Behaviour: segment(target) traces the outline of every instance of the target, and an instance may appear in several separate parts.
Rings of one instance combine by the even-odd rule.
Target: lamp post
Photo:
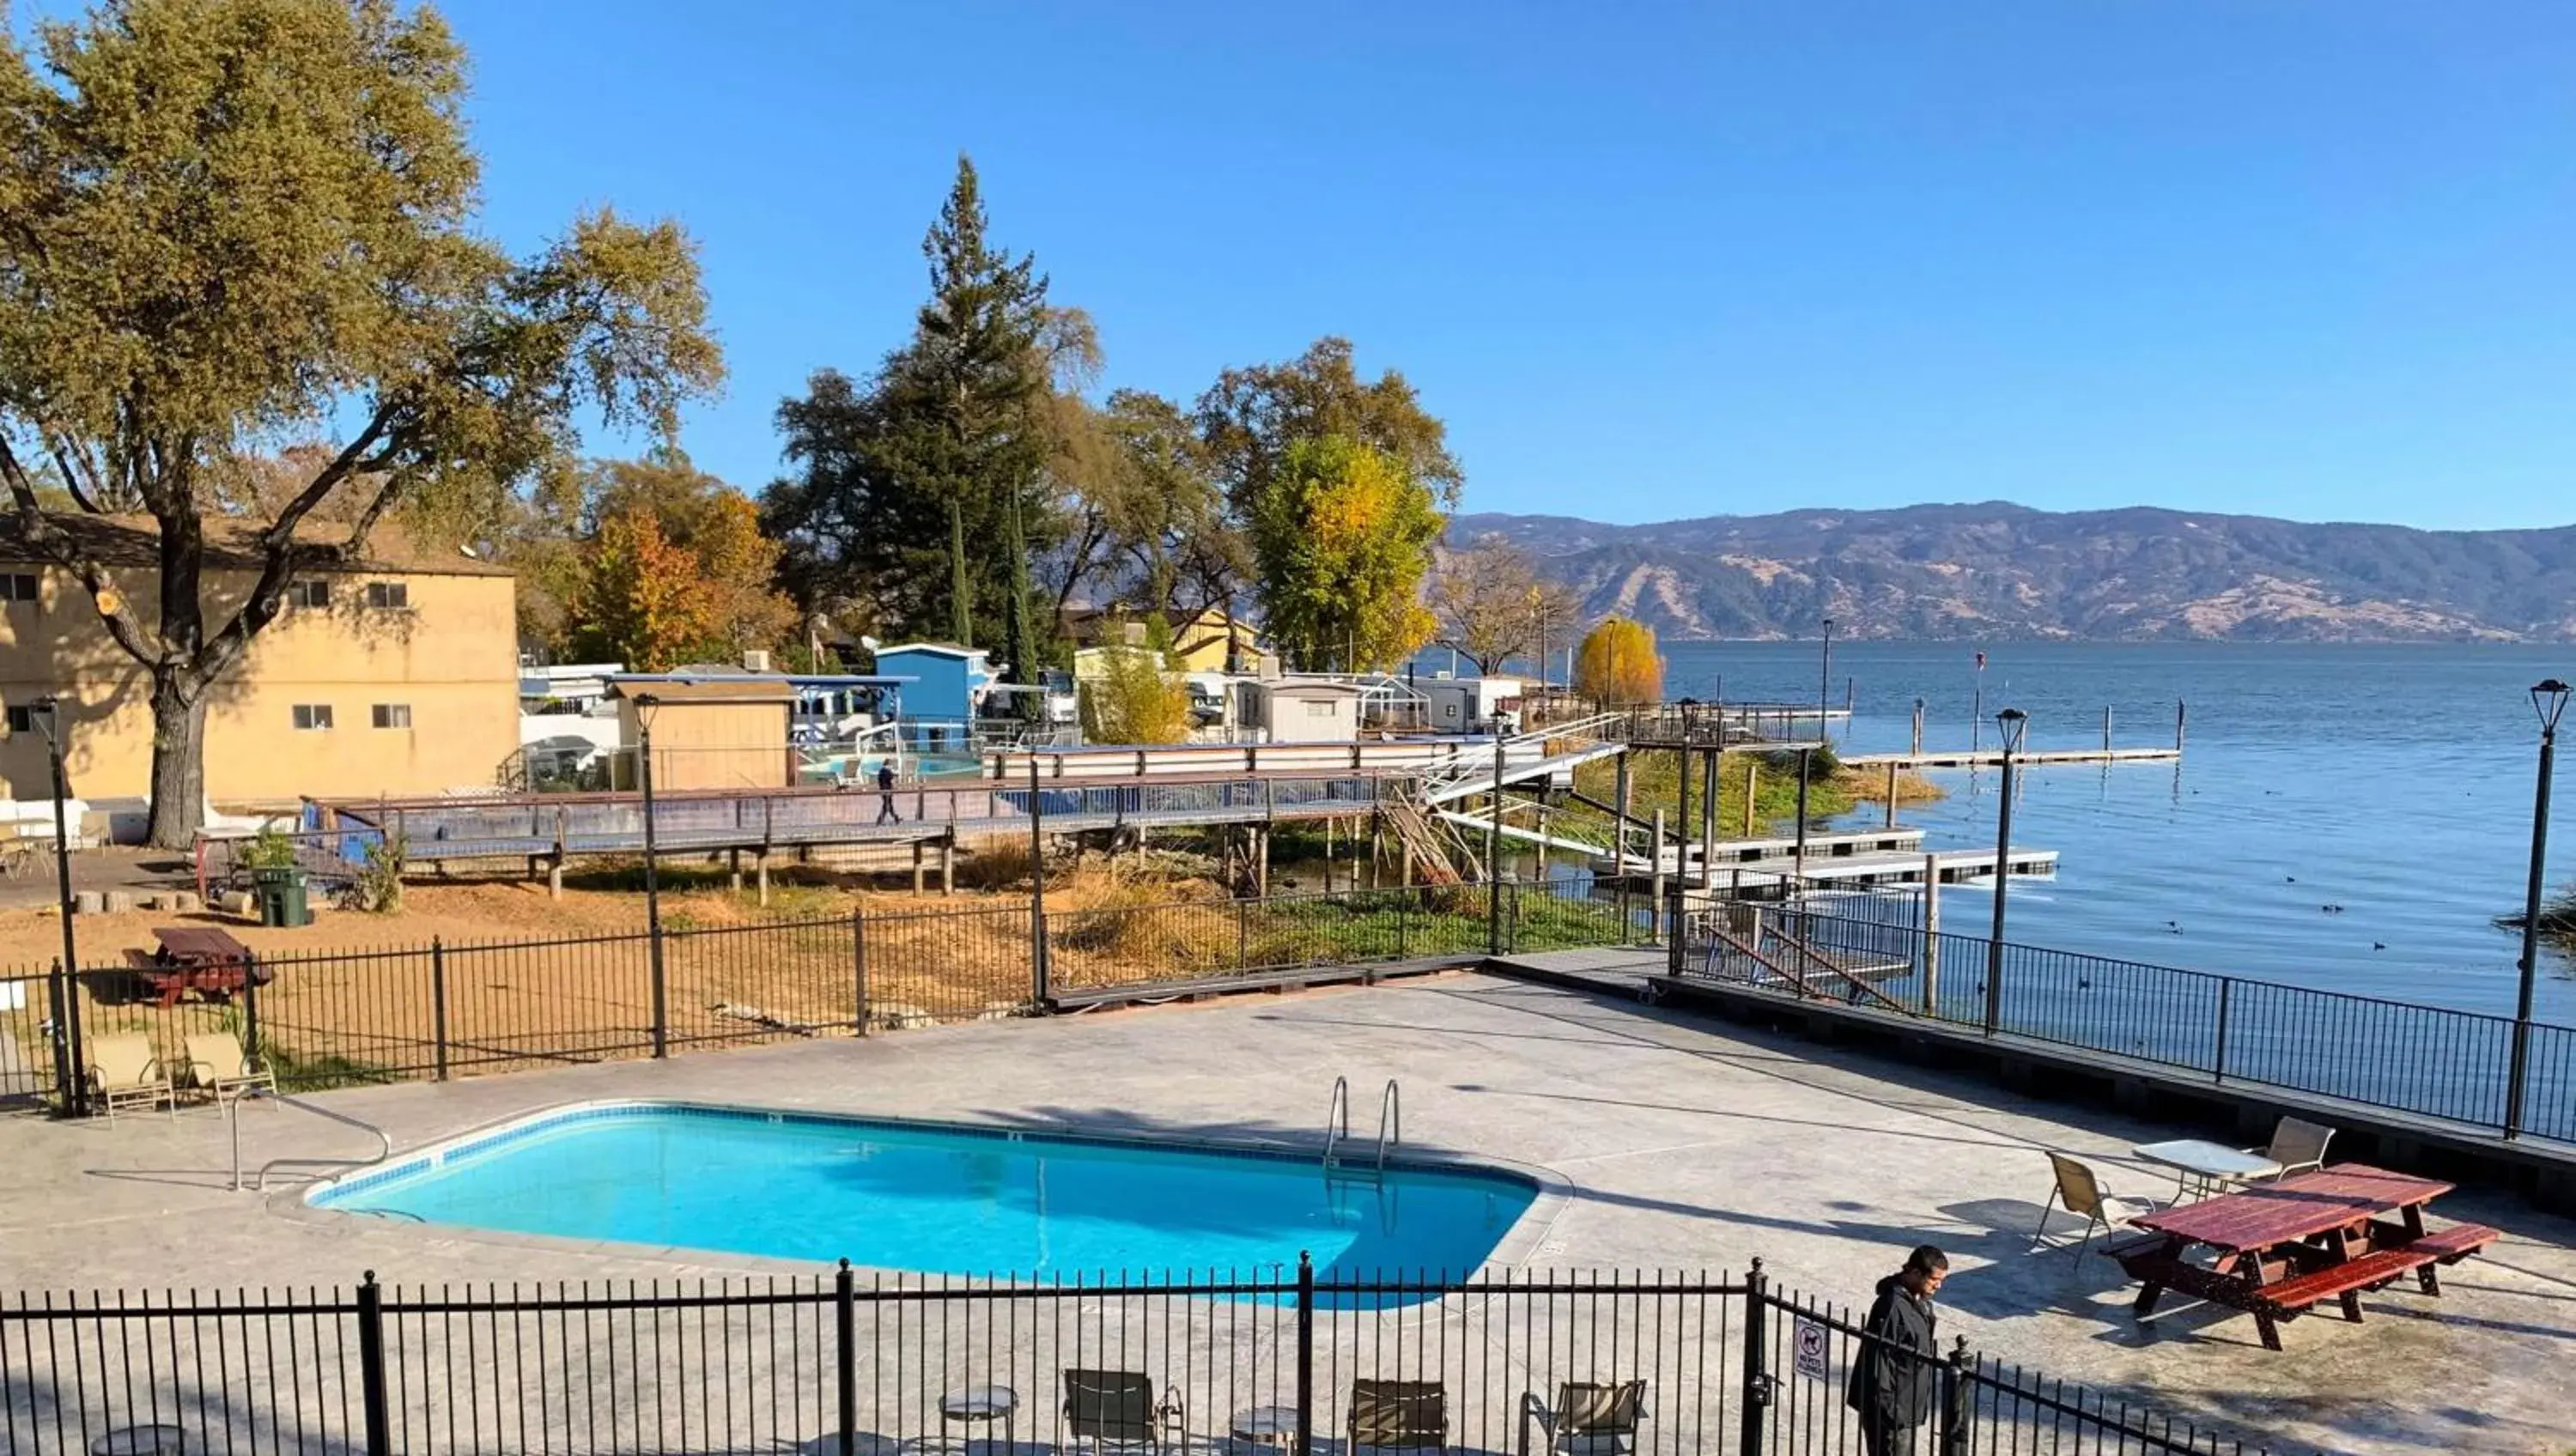
[[[657,1058],[667,1057],[667,1005],[663,935],[658,896],[658,871],[655,820],[653,759],[650,730],[661,700],[648,692],[635,697],[639,750],[639,783],[642,802],[647,908],[653,1055]]]
[[[1034,999],[1043,1008],[1051,994],[1051,970],[1046,922],[1043,811],[1040,791],[1038,757],[1033,747],[1029,752],[1028,809],[1031,826],[1030,850],[1033,880],[1031,909],[1032,977]],[[1265,844],[1263,864],[1267,862]]]
[[[1828,615],[1822,622],[1822,645],[1820,658],[1819,709],[1819,741],[1829,740],[1828,725],[1829,721],[1831,644],[1835,621]]]
[[[1991,1036],[1999,1028],[2011,829],[2016,773],[2014,757],[2021,749],[2027,718],[2023,711],[2009,707],[1996,715],[2002,747],[2001,770],[2001,800],[1998,811],[1998,830],[1993,907],[1987,968],[1984,1030]]]
[[[2534,685],[2529,691],[2541,727],[2530,856],[2522,933],[2517,1010],[2512,1036],[2504,1128],[2506,1138],[2518,1137],[2522,1123],[2538,949],[2538,938],[2553,771],[2555,731],[2572,691],[2566,682],[2553,678]]]
[[[62,971],[54,986],[55,1061],[58,1086],[64,1089],[65,1106],[76,1115],[86,1111],[86,1073],[77,985],[78,965],[74,927],[75,903],[71,882],[66,802],[68,797],[62,724],[57,696],[46,695],[29,704],[29,716],[47,740],[56,837],[58,907],[62,934]]]

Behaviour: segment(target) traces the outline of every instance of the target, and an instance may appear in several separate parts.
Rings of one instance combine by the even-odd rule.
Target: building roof
[[[692,704],[717,703],[792,703],[798,698],[794,686],[783,678],[743,678],[686,682],[618,680],[608,685],[610,694],[631,699],[650,696],[661,702]]]
[[[395,522],[380,523],[371,533],[364,555],[345,557],[338,546],[346,530],[342,524],[306,522],[298,532],[298,572],[506,577],[514,575],[508,568],[472,557],[453,546],[441,549],[420,540]],[[71,535],[82,554],[111,568],[157,570],[159,563],[158,523],[149,515],[94,515],[77,512],[51,512],[49,518]],[[207,566],[217,570],[257,571],[262,563],[255,539],[267,522],[247,519],[213,518],[205,522]],[[0,563],[48,565],[51,559],[26,544],[14,512],[0,511]]]
[[[1269,690],[1275,695],[1306,696],[1360,695],[1368,691],[1363,686],[1347,682],[1288,679],[1275,679],[1268,683]]]
[[[882,647],[876,650],[875,655],[881,658],[888,655],[903,653],[922,653],[966,659],[982,656],[989,656],[989,649],[974,649],[946,643],[926,642],[916,642]]]

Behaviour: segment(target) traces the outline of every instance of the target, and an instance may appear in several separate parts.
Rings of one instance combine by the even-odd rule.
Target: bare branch
[[[33,483],[11,449],[5,436],[0,434],[0,477],[4,477],[16,510],[20,531],[28,544],[81,581],[112,640],[139,664],[152,668],[161,665],[156,655],[149,653],[130,622],[108,607],[115,596],[114,584],[103,568],[82,556],[68,534],[44,513]]]

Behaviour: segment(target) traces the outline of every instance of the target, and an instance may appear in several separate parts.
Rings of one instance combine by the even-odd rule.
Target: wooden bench
[[[2351,1322],[2362,1322],[2358,1299],[2360,1292],[2386,1285],[2408,1273],[2430,1266],[2438,1256],[2415,1246],[2379,1250],[2254,1289],[2253,1296],[2277,1318],[2293,1317],[2328,1298],[2338,1298],[2345,1318]]]
[[[2408,1247],[2413,1251],[2430,1255],[2432,1260],[2416,1269],[2421,1289],[2427,1294],[2439,1296],[2440,1290],[2435,1266],[2453,1264],[2482,1251],[2501,1237],[2499,1230],[2478,1224],[2460,1224],[2416,1238]]]

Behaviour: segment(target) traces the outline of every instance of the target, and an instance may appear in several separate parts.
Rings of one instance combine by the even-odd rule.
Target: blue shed
[[[902,716],[905,738],[918,742],[932,726],[944,729],[962,741],[972,726],[984,692],[996,680],[987,651],[938,643],[912,643],[878,649],[875,654],[879,674],[909,679],[902,693]]]

